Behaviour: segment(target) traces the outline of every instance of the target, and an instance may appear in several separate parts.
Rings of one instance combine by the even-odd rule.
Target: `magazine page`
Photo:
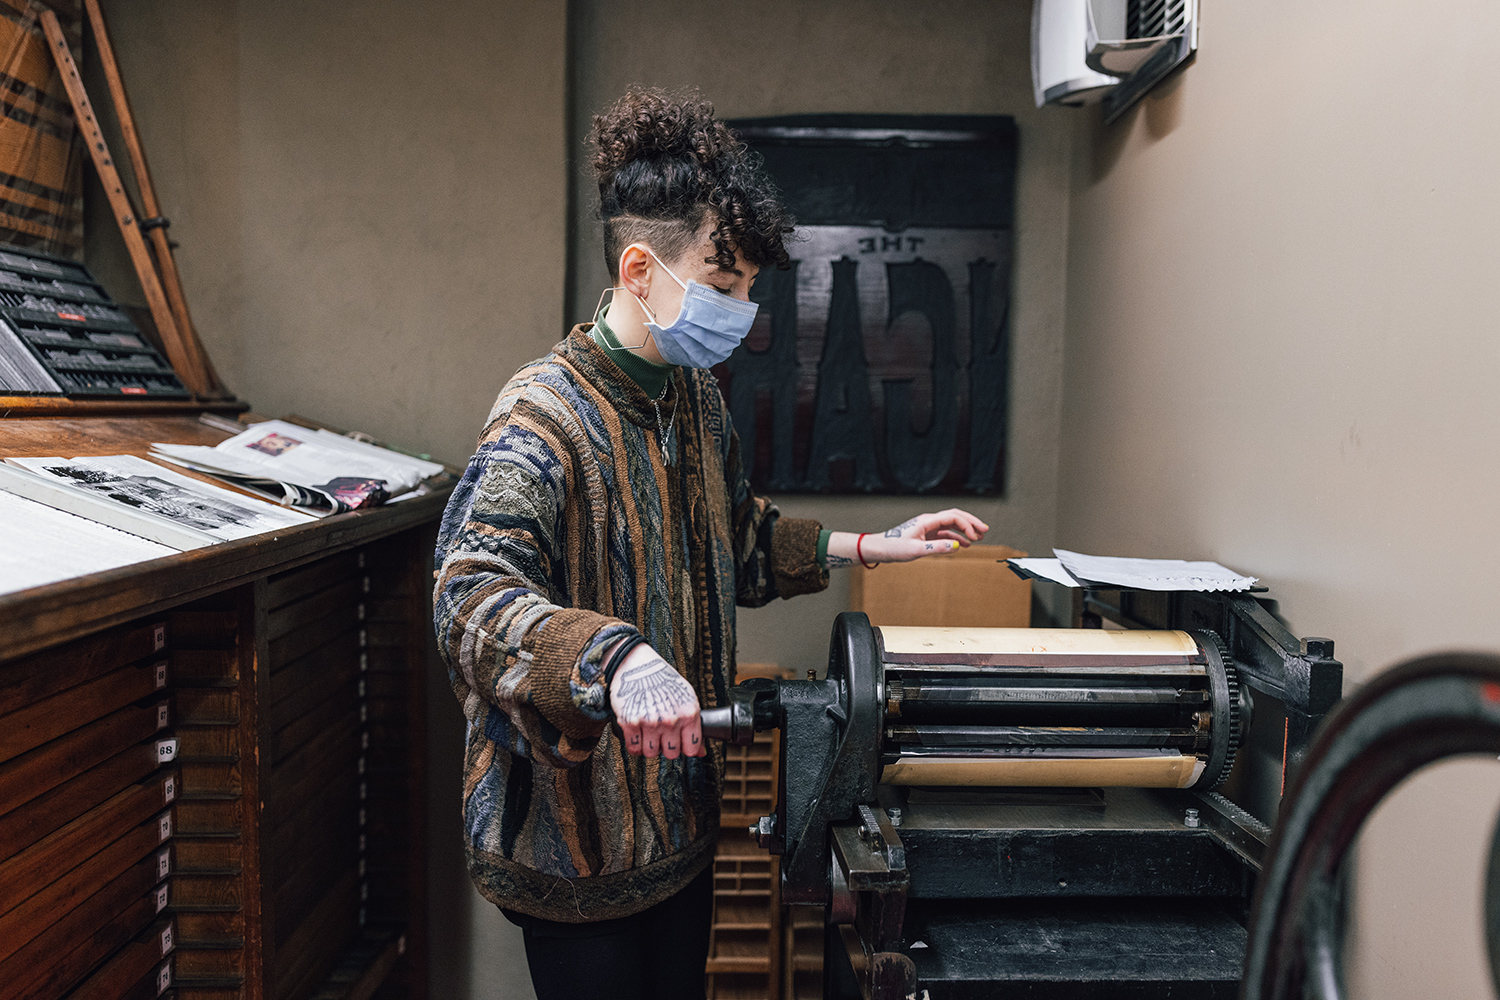
[[[9,593],[174,554],[178,550],[97,522],[0,490],[0,594]]]
[[[421,480],[440,474],[445,471],[444,466],[440,463],[406,454],[365,442],[326,430],[320,429],[314,432],[317,436],[316,440],[331,447],[342,449],[353,454],[364,454],[401,465],[408,465],[419,473]],[[296,429],[295,425],[286,425]]]
[[[240,475],[174,455],[154,451],[150,454],[153,459],[209,475],[284,507],[290,507],[314,517],[319,518],[378,503],[385,496],[382,481],[353,480],[354,487],[349,489],[341,479],[319,487],[310,487],[257,476]],[[339,499],[334,490],[340,491],[349,502]]]
[[[207,473],[216,475],[230,483],[279,505],[291,508],[317,519],[348,510],[330,495],[319,490],[266,479],[255,479],[220,473]],[[156,456],[166,461],[175,461],[164,456]]]
[[[321,434],[279,420],[254,424],[250,429],[213,447],[152,443],[154,452],[206,471],[268,479],[329,492],[350,509],[382,502],[389,496],[408,492],[440,466],[333,435]]]
[[[135,508],[156,513],[206,532],[221,540],[229,540],[309,523],[317,519],[309,514],[243,496],[184,476],[135,455],[77,457],[70,460],[55,458],[34,458],[6,459],[8,463],[43,474]]]

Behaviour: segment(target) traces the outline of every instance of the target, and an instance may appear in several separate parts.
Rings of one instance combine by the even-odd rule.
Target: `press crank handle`
[[[727,705],[702,710],[700,714],[700,728],[705,739],[713,739],[736,745],[750,745],[754,740],[754,720],[753,697],[752,693],[736,689],[729,690],[729,699]]]

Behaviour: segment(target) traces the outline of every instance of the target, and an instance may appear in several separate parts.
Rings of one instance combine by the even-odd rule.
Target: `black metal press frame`
[[[1078,595],[1075,625],[1211,631],[1229,655],[1255,706],[1234,767],[1221,789],[907,789],[877,784],[884,694],[883,655],[863,615],[838,616],[825,678],[805,681],[751,680],[737,689],[729,713],[740,727],[783,729],[778,810],[754,829],[762,844],[781,856],[782,899],[825,908],[825,998],[958,1000],[993,995],[1002,984],[1007,996],[1035,998],[1226,997],[1238,994],[1251,902],[1284,785],[1306,751],[1310,735],[1341,692],[1342,672],[1329,639],[1297,639],[1255,595],[1095,590]]]

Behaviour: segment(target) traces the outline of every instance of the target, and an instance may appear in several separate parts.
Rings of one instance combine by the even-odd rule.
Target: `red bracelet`
[[[868,563],[863,559],[862,552],[862,541],[867,533],[861,533],[858,537],[856,543],[856,554],[859,561],[864,568],[869,569],[875,569],[879,564],[878,562],[873,564]]]

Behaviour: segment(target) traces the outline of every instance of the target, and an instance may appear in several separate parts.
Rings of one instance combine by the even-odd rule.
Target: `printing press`
[[[825,907],[825,998],[955,1000],[971,997],[1078,998],[1230,997],[1238,994],[1252,896],[1288,770],[1295,767],[1317,724],[1341,693],[1342,670],[1329,639],[1297,640],[1255,595],[1092,590],[1082,597],[1076,617],[1083,624],[1120,626],[1070,629],[955,629],[874,627],[862,613],[836,619],[825,677],[802,680],[751,679],[731,690],[728,704],[703,712],[706,735],[746,744],[757,730],[780,728],[782,739],[777,809],[750,830],[761,844],[780,857],[782,901]]]

